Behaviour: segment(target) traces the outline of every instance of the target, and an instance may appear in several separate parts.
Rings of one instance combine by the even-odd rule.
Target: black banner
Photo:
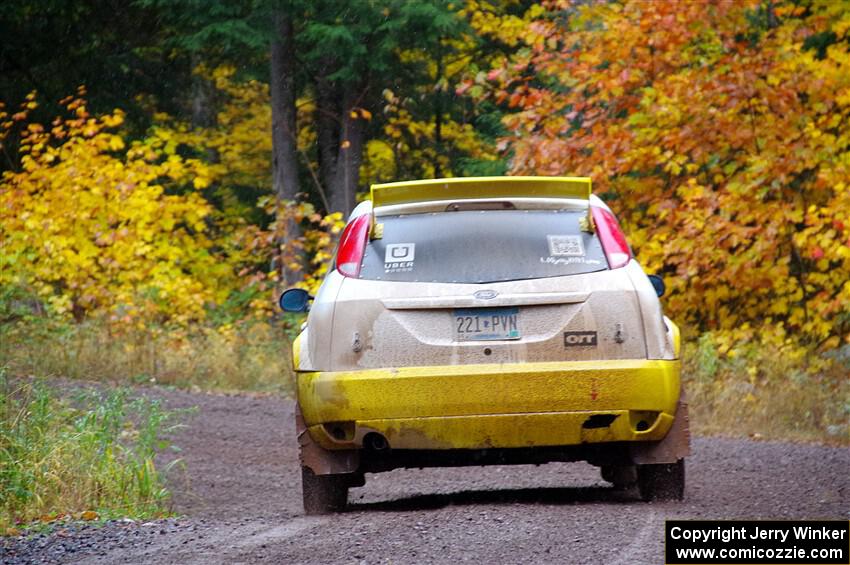
[[[802,564],[833,565],[850,565],[850,521],[733,521],[671,520],[665,523],[665,562],[669,565],[733,564],[744,565]]]

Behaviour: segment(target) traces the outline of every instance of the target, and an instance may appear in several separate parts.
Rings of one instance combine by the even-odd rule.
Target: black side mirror
[[[309,301],[313,298],[306,290],[298,288],[293,288],[285,291],[279,296],[279,305],[282,310],[286,312],[299,313],[309,311]]]
[[[666,290],[666,286],[661,276],[655,275],[649,275],[648,277],[658,297],[663,296]]]

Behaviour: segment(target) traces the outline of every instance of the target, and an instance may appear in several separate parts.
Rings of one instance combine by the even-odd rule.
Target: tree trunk
[[[347,218],[354,206],[356,193],[359,183],[359,174],[365,140],[366,121],[356,109],[355,93],[349,90],[344,94],[341,116],[340,142],[338,148],[335,173],[330,190],[330,203],[333,210],[341,212]]]
[[[318,151],[317,155],[321,182],[326,191],[331,190],[336,171],[337,154],[340,141],[339,121],[341,112],[337,86],[323,76],[319,76],[316,81],[317,105],[316,119]],[[322,65],[324,69],[332,68],[332,61],[326,60]],[[331,203],[328,212],[337,211]]]
[[[434,90],[434,108],[435,120],[434,141],[435,153],[433,161],[434,173],[434,178],[442,178],[443,174],[440,162],[440,157],[443,152],[442,126],[443,124],[443,83],[442,83],[444,68],[442,50],[442,46],[438,40],[437,48],[438,50],[436,57],[437,61],[436,82]]]
[[[198,54],[193,52],[191,56],[192,88],[192,96],[191,123],[194,128],[209,128],[216,125],[215,90],[214,86],[206,78],[194,73],[202,61]]]
[[[191,108],[191,124],[194,129],[205,129],[215,127],[217,123],[217,97],[215,86],[210,80],[195,73],[196,69],[202,64],[202,58],[194,51],[191,56],[192,85]],[[220,162],[220,156],[218,150],[207,147],[206,152],[206,157],[209,162],[214,163]]]
[[[329,212],[341,212],[345,219],[354,208],[356,192],[359,184],[359,174],[366,133],[366,120],[360,111],[359,105],[365,93],[365,89],[356,84],[343,86],[328,80],[323,75],[316,78],[317,114],[316,118],[319,166],[321,181],[327,193],[330,208]],[[326,69],[333,69],[333,61],[329,60],[322,66]]]
[[[277,241],[279,251],[278,268],[282,283],[288,286],[300,281],[303,276],[303,267],[293,268],[295,264],[302,265],[301,254],[297,246],[301,236],[300,226],[287,212],[295,203],[299,192],[297,158],[295,60],[294,32],[291,14],[282,9],[275,12],[273,16],[276,35],[271,45],[271,77],[270,84],[272,112],[273,172],[273,186],[277,201],[278,227]]]

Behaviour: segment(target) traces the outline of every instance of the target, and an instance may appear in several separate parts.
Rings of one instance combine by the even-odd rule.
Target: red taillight
[[[344,230],[341,237],[336,261],[337,269],[342,275],[353,278],[357,278],[360,272],[361,264],[366,247],[370,224],[370,214],[365,214],[358,217],[349,223]]]
[[[631,258],[631,252],[624,235],[617,220],[611,212],[604,208],[594,207],[591,208],[598,235],[608,261],[610,270],[625,266]]]

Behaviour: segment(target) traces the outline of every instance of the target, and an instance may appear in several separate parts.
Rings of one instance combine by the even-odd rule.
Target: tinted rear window
[[[549,210],[488,210],[484,211],[464,211],[378,217],[378,221],[383,224],[383,238],[370,241],[365,252],[360,275],[362,279],[412,282],[481,283],[551,277],[586,273],[608,269],[608,265],[597,235],[580,231],[579,220],[587,214],[577,211]]]

